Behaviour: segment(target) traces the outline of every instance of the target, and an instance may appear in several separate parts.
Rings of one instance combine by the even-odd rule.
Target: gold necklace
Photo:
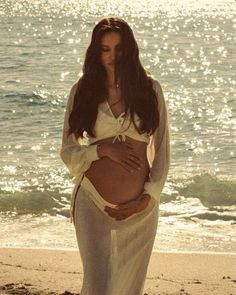
[[[117,84],[113,85],[115,84],[107,84],[107,87],[114,88],[112,87],[116,88],[119,88],[120,86],[118,82]]]

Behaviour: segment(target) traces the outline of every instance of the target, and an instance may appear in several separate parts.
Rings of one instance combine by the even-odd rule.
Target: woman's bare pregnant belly
[[[85,173],[86,177],[92,182],[96,189],[103,198],[107,201],[111,203],[116,204],[124,203],[133,199],[136,199],[143,191],[144,184],[148,177],[149,171],[149,166],[146,155],[147,151],[147,144],[144,142],[134,140],[126,136],[126,141],[132,145],[136,153],[142,160],[143,165],[140,170],[134,170],[134,172],[129,172],[118,163],[114,161],[107,157],[104,157],[98,160],[93,162],[89,169]],[[108,138],[108,139],[97,141],[96,143],[108,142],[112,142],[113,138]]]

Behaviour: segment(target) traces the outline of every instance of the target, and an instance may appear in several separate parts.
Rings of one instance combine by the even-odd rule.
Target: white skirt
[[[92,184],[85,175],[75,195],[74,222],[76,235],[84,272],[82,288],[80,295],[142,295],[149,262],[156,234],[159,211],[159,204],[156,200],[151,199],[146,209],[123,220],[119,221],[111,217],[103,210],[105,205],[114,207],[114,205],[104,200]]]

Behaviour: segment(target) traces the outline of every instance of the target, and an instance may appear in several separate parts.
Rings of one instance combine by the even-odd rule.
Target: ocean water
[[[93,26],[104,16],[117,15],[127,20],[133,30],[140,49],[140,57],[143,64],[161,83],[169,109],[171,129],[172,159],[169,176],[161,197],[160,216],[154,250],[189,251],[236,252],[236,123],[235,76],[236,54],[235,50],[236,8],[235,1],[218,0],[198,1],[170,0],[150,1],[118,1],[40,0],[0,1],[0,78],[0,246],[17,247],[77,248],[73,225],[69,224],[69,213],[70,193],[72,188],[71,177],[59,157],[64,110],[68,93],[71,86],[80,74],[85,51],[89,43]]]

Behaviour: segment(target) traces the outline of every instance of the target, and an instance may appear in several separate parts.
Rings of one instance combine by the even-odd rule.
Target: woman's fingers
[[[106,208],[113,212],[124,212],[128,210],[135,210],[136,208],[136,206],[137,200],[133,200],[129,201],[125,203],[118,204],[116,208],[112,208],[108,206],[104,207]]]
[[[117,209],[115,208],[111,208],[107,206],[105,207],[104,211],[105,211],[112,217],[118,220],[124,219],[128,217],[137,212],[136,203],[136,201],[131,201],[124,204],[119,204]]]
[[[130,208],[124,208],[120,209],[120,208],[115,209],[113,208],[107,207],[103,210],[112,214],[124,214],[130,212],[128,211],[133,211],[135,210],[130,210]]]
[[[110,216],[116,219],[121,218],[126,218],[135,213],[136,212],[124,212],[126,213],[122,212],[118,211],[120,212],[109,211],[111,210],[105,210],[108,214]]]
[[[133,154],[128,154],[126,158],[122,160],[122,163],[125,169],[131,172],[133,172],[135,170],[140,170],[142,166],[142,162],[140,158],[137,156]]]
[[[134,172],[135,169],[136,171],[136,166],[134,164],[132,165],[133,164],[128,162],[130,161],[123,159],[122,158],[119,162],[120,165],[129,172]]]
[[[141,168],[141,163],[137,161],[131,160],[133,159],[127,158],[129,159],[124,160],[124,163],[130,167],[132,171],[133,170],[140,170]]]
[[[129,153],[128,160],[133,162],[137,167],[137,168],[141,168],[143,164],[142,165],[142,160],[138,157],[136,155],[130,154]]]
[[[150,200],[150,196],[148,195],[143,195],[143,197],[135,200],[129,201],[125,203],[121,204],[119,204],[117,208],[112,208],[106,205],[104,211],[105,211],[109,214],[108,215],[116,219],[117,220],[121,220],[126,218],[136,213],[138,213],[146,209]]]
[[[119,164],[121,164],[123,168],[124,168],[129,172],[134,172],[134,168],[130,167],[130,165],[129,165],[124,161],[123,161]]]
[[[111,158],[115,161],[121,164],[126,170],[130,172],[134,172],[134,170],[138,170],[141,169],[142,165],[142,160],[136,153],[133,149],[133,147],[130,143],[124,142],[120,143],[117,143],[114,152],[114,156]]]

